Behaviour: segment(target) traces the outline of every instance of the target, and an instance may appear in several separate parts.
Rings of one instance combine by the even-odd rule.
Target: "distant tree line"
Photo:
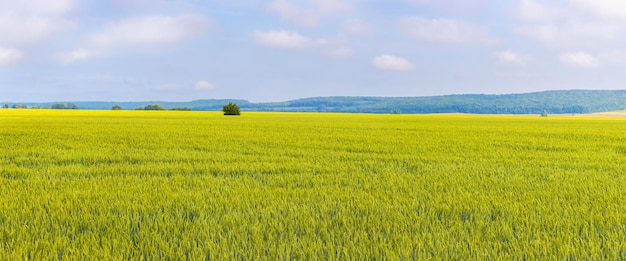
[[[153,105],[148,105],[134,109],[137,110],[158,110],[156,111],[162,110],[166,110],[165,107],[159,104],[151,104]],[[192,109],[188,107],[175,107],[168,110],[172,111],[191,111]],[[122,109],[121,106],[117,105],[112,107],[113,110],[120,110]]]
[[[192,111],[192,109],[188,107],[177,107],[169,109],[171,111]]]
[[[140,107],[135,110],[165,110],[165,109],[162,105],[156,104],[152,104],[154,105],[148,105],[141,107]]]
[[[76,104],[70,103],[55,103],[57,104],[53,104],[50,106],[45,106],[33,105],[29,108],[34,109],[67,109],[78,110],[79,108]],[[11,105],[7,104],[3,104],[2,107],[4,109],[12,108],[15,109],[29,109],[28,105],[22,104],[15,104]]]
[[[79,108],[76,104],[70,103],[56,103],[58,104],[54,104],[49,108],[54,109],[79,109]]]

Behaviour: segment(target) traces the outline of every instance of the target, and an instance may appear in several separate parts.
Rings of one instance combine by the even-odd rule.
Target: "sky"
[[[96,101],[188,101],[202,99],[245,99],[255,102],[283,101],[298,98],[328,96],[423,96],[476,93],[499,94],[568,89],[626,89],[626,2],[610,0],[343,0],[34,0],[24,1],[0,0],[0,102]]]

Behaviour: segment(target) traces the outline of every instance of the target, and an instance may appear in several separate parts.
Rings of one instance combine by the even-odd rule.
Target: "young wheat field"
[[[244,113],[239,117],[229,117],[213,112],[11,110],[0,110],[0,260],[164,260],[318,260],[374,260],[579,259],[626,259],[626,119],[444,115],[382,115],[290,113]]]

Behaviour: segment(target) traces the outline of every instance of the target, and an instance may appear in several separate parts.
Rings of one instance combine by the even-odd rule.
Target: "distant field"
[[[591,114],[591,115],[599,117],[619,118],[626,118],[626,111],[616,111],[614,112],[607,112],[595,113]]]
[[[110,259],[269,260],[286,259],[423,260],[428,258],[450,260],[503,259],[626,259],[626,119],[569,117],[444,115],[382,115],[294,113],[247,113],[235,118],[207,112],[0,110],[0,260]]]

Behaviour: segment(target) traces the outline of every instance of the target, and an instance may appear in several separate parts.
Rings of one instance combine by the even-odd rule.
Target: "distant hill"
[[[133,109],[152,104],[159,104],[167,109],[186,107],[199,111],[220,111],[223,105],[229,102],[234,102],[238,104],[242,111],[308,112],[337,112],[360,113],[464,113],[487,114],[539,114],[545,111],[551,114],[577,114],[624,110],[626,109],[626,90],[564,90],[562,91],[548,91],[518,94],[487,95],[483,94],[471,94],[417,97],[320,97],[300,99],[282,102],[260,103],[254,103],[244,100],[229,99],[211,100],[199,100],[188,102],[162,102],[158,101],[146,102],[72,102],[82,109],[101,109],[108,110],[115,105],[119,105],[126,109]],[[30,106],[49,106],[55,103],[21,103]]]

